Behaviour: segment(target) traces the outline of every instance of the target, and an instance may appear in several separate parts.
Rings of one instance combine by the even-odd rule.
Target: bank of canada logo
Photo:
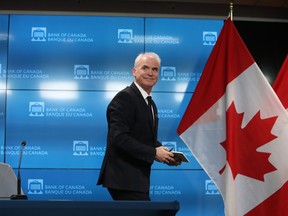
[[[32,27],[31,34],[31,41],[44,41],[45,43],[46,39],[46,36],[47,32],[46,27]]]
[[[215,45],[215,44],[217,40],[217,32],[208,32],[204,31],[203,34],[203,45]]]
[[[28,194],[43,194],[43,179],[28,179]]]
[[[176,79],[176,67],[161,67],[161,80],[164,81],[175,81]]]
[[[118,43],[132,43],[133,41],[133,30],[131,29],[118,29]]]
[[[89,79],[89,75],[90,73],[89,69],[89,65],[74,65],[74,79]]]
[[[89,145],[88,141],[73,141],[73,155],[76,156],[88,156],[88,153]]]
[[[218,189],[212,180],[205,180],[205,194],[208,195],[216,195],[220,194],[219,190]]]
[[[162,142],[162,145],[168,148],[169,149],[173,149],[173,151],[177,151],[177,143],[172,141],[171,142],[167,141],[169,142]]]
[[[44,116],[44,111],[45,107],[44,106],[44,102],[29,102],[29,116],[40,117]]]

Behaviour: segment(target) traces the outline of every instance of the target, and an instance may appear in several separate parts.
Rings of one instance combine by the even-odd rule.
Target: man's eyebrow
[[[141,68],[151,68],[149,66],[144,64],[144,65],[141,66]]]
[[[153,70],[159,70],[159,67],[150,67],[147,65],[142,65],[141,69],[142,68],[149,68],[150,69],[151,68]]]

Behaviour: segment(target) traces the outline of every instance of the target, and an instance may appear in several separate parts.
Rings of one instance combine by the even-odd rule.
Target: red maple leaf
[[[226,151],[226,156],[227,162],[230,166],[232,171],[233,178],[235,179],[238,174],[241,174],[264,182],[264,175],[277,169],[268,161],[268,159],[271,153],[260,152],[256,149],[278,137],[274,136],[276,135],[271,134],[271,130],[278,116],[264,119],[260,119],[260,110],[255,115],[245,127],[241,128],[244,113],[237,113],[234,101],[229,108],[226,113],[226,140],[220,143]],[[226,166],[226,163],[223,168],[218,172],[222,174]]]

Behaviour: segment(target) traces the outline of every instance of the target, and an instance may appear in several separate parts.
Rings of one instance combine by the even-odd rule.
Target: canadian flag
[[[230,216],[255,215],[284,215],[283,210],[287,209],[288,186],[286,183],[288,179],[288,114],[271,86],[255,62],[230,18],[225,22],[214,47],[206,64],[200,80],[177,129],[177,133],[189,148],[197,160],[218,188],[223,198],[225,209],[225,215]],[[281,193],[277,195],[279,189],[283,189]],[[270,208],[272,203],[274,207]]]
[[[282,65],[274,82],[272,87],[278,96],[281,101],[283,105],[287,110],[288,106],[288,69],[288,54],[287,54],[283,64]]]

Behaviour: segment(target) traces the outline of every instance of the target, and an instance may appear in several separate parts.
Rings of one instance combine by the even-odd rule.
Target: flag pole
[[[233,20],[233,1],[231,1],[230,4],[230,18],[232,22]]]

